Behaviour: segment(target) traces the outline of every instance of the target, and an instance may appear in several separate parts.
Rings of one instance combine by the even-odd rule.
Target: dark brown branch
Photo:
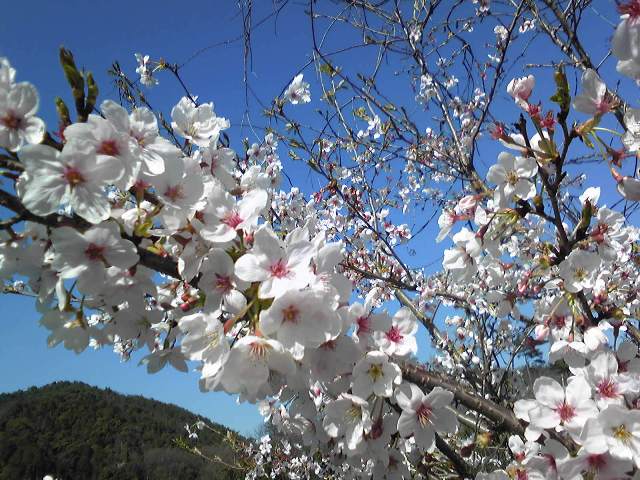
[[[453,466],[460,476],[462,478],[472,478],[474,475],[469,465],[464,460],[440,435],[436,433],[435,436],[436,447],[449,459]]]
[[[483,415],[495,424],[495,428],[508,431],[518,435],[524,435],[524,429],[519,421],[511,411],[489,400],[480,397],[466,391],[464,387],[456,383],[446,379],[437,373],[428,371],[418,366],[407,363],[403,363],[401,366],[403,374],[403,378],[416,384],[430,389],[438,386],[452,392],[456,400],[468,408]]]

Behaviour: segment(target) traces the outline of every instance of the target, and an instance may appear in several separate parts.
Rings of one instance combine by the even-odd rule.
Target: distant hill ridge
[[[217,464],[212,465],[173,445],[174,439],[187,436],[183,426],[202,420],[210,421],[177,406],[138,396],[124,395],[108,389],[101,389],[79,382],[56,382],[45,386],[0,395],[0,480],[41,480],[47,473],[63,480],[88,479],[151,479],[155,480],[172,479],[188,480],[243,478],[240,474]],[[205,452],[210,456],[217,455],[228,462],[234,455],[218,435],[203,429],[198,444],[208,446]],[[226,427],[216,425],[219,431],[226,432]]]

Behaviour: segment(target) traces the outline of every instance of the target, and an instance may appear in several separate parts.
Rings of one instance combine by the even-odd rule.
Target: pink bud
[[[522,108],[526,107],[529,98],[535,85],[535,79],[533,75],[528,75],[530,76],[520,78],[512,79],[507,87],[507,91]]]
[[[458,208],[462,211],[466,211],[474,209],[476,207],[479,197],[478,195],[468,195],[461,198],[458,202]]]

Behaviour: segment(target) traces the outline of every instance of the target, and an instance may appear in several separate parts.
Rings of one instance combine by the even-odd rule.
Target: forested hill
[[[202,418],[184,409],[140,396],[123,395],[108,389],[104,390],[77,382],[56,382],[40,388],[33,388],[8,394],[0,394],[0,480],[42,479],[44,475],[50,474],[63,480],[88,479],[187,479],[208,479],[241,478],[239,474],[218,464],[211,464],[175,446],[174,439],[179,437],[186,438],[185,424],[192,424]],[[199,432],[200,438],[197,445],[211,445],[205,452],[210,456],[216,455],[228,461],[233,455],[220,435],[204,430]],[[217,426],[217,431],[226,432],[225,427]]]

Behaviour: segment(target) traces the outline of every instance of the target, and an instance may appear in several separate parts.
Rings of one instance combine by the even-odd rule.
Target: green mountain
[[[0,395],[0,480],[42,480],[45,475],[50,474],[62,480],[91,479],[154,479],[178,479],[182,480],[243,478],[242,473],[217,463],[208,462],[176,446],[175,438],[186,440],[185,424],[192,425],[203,418],[176,406],[138,396],[123,395],[108,389],[101,389],[77,382],[56,382],[46,386]],[[198,432],[200,438],[197,443],[209,458],[218,457],[224,461],[233,464],[234,453],[221,436],[205,429]],[[217,424],[216,430],[225,434],[228,430]]]

